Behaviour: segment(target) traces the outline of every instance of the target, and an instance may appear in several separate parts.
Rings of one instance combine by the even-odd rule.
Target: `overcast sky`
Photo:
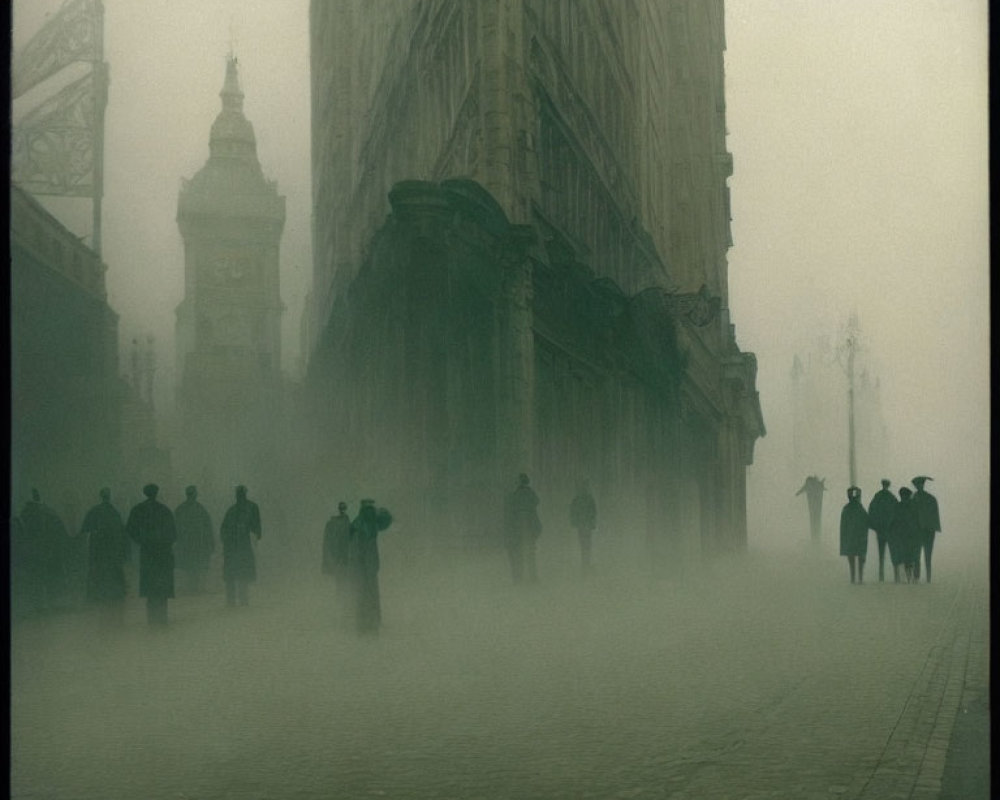
[[[986,522],[989,418],[987,100],[987,3],[981,0],[732,0],[727,3],[727,115],[735,172],[731,179],[734,246],[730,254],[730,304],[739,344],[759,358],[758,384],[769,436],[759,442],[751,478],[751,526],[764,526],[769,498],[787,496],[775,477],[788,458],[790,360],[818,334],[834,335],[851,311],[858,311],[869,360],[881,381],[896,463],[884,467],[897,485],[915,474],[932,474],[939,495],[980,506],[976,526]],[[255,129],[262,168],[287,198],[287,220],[282,245],[282,296],[288,308],[283,331],[285,371],[297,372],[299,314],[311,274],[308,40],[308,0],[106,0],[105,40],[111,80],[107,117],[104,246],[111,306],[120,313],[122,340],[147,331],[155,334],[161,356],[158,395],[171,397],[174,309],[183,296],[182,243],[174,221],[180,179],[193,176],[208,157],[209,129],[220,108],[219,94],[231,40],[239,59],[246,114]],[[34,33],[60,0],[15,0],[14,47]],[[89,233],[89,212],[65,211],[77,233]],[[838,507],[846,478],[833,475]],[[843,424],[840,415],[816,424]],[[949,503],[941,503],[947,529]]]

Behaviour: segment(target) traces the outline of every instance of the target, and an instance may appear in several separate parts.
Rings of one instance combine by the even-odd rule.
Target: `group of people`
[[[79,539],[87,544],[86,600],[101,607],[103,620],[110,624],[121,624],[127,590],[126,565],[131,561],[133,543],[138,549],[139,596],[146,599],[148,621],[155,626],[166,624],[168,599],[175,597],[174,567],[189,573],[191,592],[201,592],[216,542],[209,513],[198,501],[196,486],[186,487],[186,499],[173,512],[158,499],[159,487],[151,482],[142,489],[146,499],[131,509],[126,522],[112,502],[110,489],[101,488],[98,504],[88,510],[81,525]],[[59,572],[51,562],[59,555],[59,535],[65,535],[65,527],[53,510],[41,503],[38,491],[33,489],[33,498],[12,522],[16,540],[26,543],[14,552],[13,570],[21,572],[33,593],[53,593],[53,576]],[[223,551],[223,575],[228,605],[248,604],[248,585],[256,579],[256,563],[251,537],[261,538],[260,512],[257,504],[248,499],[246,486],[236,486],[236,501],[226,512],[219,532]]]
[[[885,552],[888,547],[895,582],[915,583],[920,581],[922,554],[924,562],[926,582],[930,582],[933,549],[936,533],[941,530],[937,499],[925,490],[925,483],[932,479],[926,476],[919,476],[912,479],[915,492],[904,486],[900,488],[898,500],[890,489],[891,480],[881,479],[882,487],[873,497],[867,509],[862,505],[860,488],[853,486],[847,490],[848,501],[842,509],[840,527],[840,554],[847,557],[851,583],[862,583],[868,547],[868,536],[870,529],[876,532],[879,561],[879,582],[884,581]]]
[[[380,564],[377,535],[392,524],[392,516],[387,509],[375,506],[375,500],[368,498],[361,500],[358,515],[352,521],[347,513],[347,502],[338,502],[338,513],[329,519],[324,530],[322,553],[322,571],[333,577],[341,609],[353,614],[358,632],[364,635],[377,635],[382,622],[380,593],[378,575]]]
[[[536,559],[537,541],[542,531],[542,526],[538,513],[539,498],[530,485],[528,474],[521,473],[518,478],[517,487],[505,498],[503,533],[504,546],[508,557],[513,583],[518,584],[526,579],[530,584],[538,581]],[[570,504],[569,511],[570,524],[576,530],[581,554],[581,566],[585,575],[591,572],[592,537],[596,528],[597,512],[596,503],[587,481],[583,480],[578,483],[577,491]]]

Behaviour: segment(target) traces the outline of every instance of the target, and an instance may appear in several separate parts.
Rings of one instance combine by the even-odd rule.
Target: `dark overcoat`
[[[89,554],[86,593],[88,601],[98,603],[114,603],[123,600],[126,594],[126,580],[124,566],[129,557],[129,542],[121,515],[110,502],[102,502],[88,510],[81,527],[81,535],[88,538]]]
[[[521,483],[508,497],[505,509],[505,523],[504,527],[505,539],[508,544],[517,544],[522,541],[537,539],[540,535],[542,528],[537,509],[539,502],[538,496],[530,486]]]
[[[918,529],[922,532],[939,532],[941,528],[938,504],[936,498],[922,489],[918,489],[913,495],[910,501],[913,505]]]
[[[197,500],[187,499],[177,507],[174,513],[177,532],[177,541],[175,549],[177,568],[198,572],[207,571],[210,565],[211,556],[215,548],[214,532],[209,513]]]
[[[895,495],[888,489],[880,489],[873,497],[870,503],[868,511],[870,528],[881,534],[887,534],[890,528],[899,502]]]
[[[851,499],[842,509],[840,525],[840,556],[866,556],[867,552],[869,523],[868,514],[859,499]]]
[[[126,526],[127,533],[140,547],[140,569],[139,596],[150,598],[174,598],[174,561],[173,546],[176,539],[175,519],[169,508],[152,497],[132,508]]]
[[[590,532],[596,528],[596,504],[592,494],[585,490],[580,492],[575,496],[570,505],[570,524],[578,530]]]
[[[238,501],[227,510],[221,526],[221,538],[223,546],[223,575],[225,580],[252,582],[256,577],[256,564],[251,535],[252,533],[259,540],[262,534],[259,508],[256,503],[245,498]]]
[[[888,542],[891,562],[895,566],[914,563],[917,559],[919,535],[915,510],[912,499],[906,498],[899,501],[889,532]]]
[[[349,558],[358,594],[356,610],[359,631],[376,631],[381,623],[381,610],[378,574],[380,567],[380,559],[378,545],[378,533],[391,525],[391,515],[383,509],[376,510],[374,506],[362,506],[358,515],[351,524]]]
[[[349,564],[351,540],[351,520],[345,512],[331,517],[328,521],[324,530],[322,554],[322,569],[325,574],[333,575],[335,579],[339,580],[345,576],[349,568]]]

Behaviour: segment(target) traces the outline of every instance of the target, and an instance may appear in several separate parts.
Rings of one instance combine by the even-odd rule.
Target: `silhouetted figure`
[[[23,552],[26,577],[25,582],[29,608],[33,611],[51,610],[59,604],[65,592],[65,570],[64,557],[67,549],[68,533],[62,521],[53,509],[43,503],[37,489],[32,489],[32,499],[25,504],[20,515],[24,544]]]
[[[884,566],[885,552],[888,541],[889,533],[898,502],[897,498],[889,489],[891,482],[887,479],[881,479],[881,488],[873,497],[868,507],[869,522],[871,529],[875,531],[877,540],[879,567],[878,577],[880,582],[884,582]]]
[[[148,622],[153,625],[167,625],[167,599],[174,597],[174,559],[173,546],[176,539],[175,519],[169,508],[157,500],[159,487],[151,482],[142,489],[147,499],[132,508],[126,525],[127,534],[139,545],[139,595],[146,598]]]
[[[510,564],[514,584],[521,582],[526,570],[528,582],[537,582],[536,544],[541,532],[541,524],[537,510],[539,498],[531,487],[529,477],[524,473],[520,473],[518,480],[518,487],[506,497],[504,527],[504,542]]]
[[[578,491],[571,502],[569,512],[571,525],[576,529],[581,550],[582,568],[585,573],[590,573],[591,559],[592,536],[596,526],[596,517],[597,513],[596,504],[587,481],[583,480],[578,485]]]
[[[231,607],[238,603],[242,606],[248,605],[248,585],[256,579],[256,563],[251,534],[259,541],[262,533],[259,509],[257,504],[247,498],[247,488],[241,485],[236,487],[236,501],[226,512],[221,528],[224,561],[223,572],[226,588],[227,605]]]
[[[925,476],[918,476],[911,480],[916,489],[911,501],[914,507],[918,534],[917,541],[917,555],[915,561],[915,579],[919,582],[920,574],[920,554],[923,553],[925,565],[926,581],[931,582],[931,561],[933,548],[936,535],[941,529],[938,505],[936,498],[924,490],[925,482],[933,479]]]
[[[911,490],[904,486],[899,489],[899,499],[890,528],[889,543],[890,556],[894,567],[896,583],[900,582],[899,567],[903,568],[907,584],[915,581],[915,563],[919,556],[918,532],[914,507],[911,500],[912,494]]]
[[[818,542],[821,536],[821,515],[823,494],[826,490],[825,485],[825,480],[813,475],[806,478],[802,487],[796,492],[796,496],[806,493],[810,520],[811,539]]]
[[[390,527],[392,520],[391,514],[384,508],[376,509],[373,499],[363,499],[357,516],[352,523],[350,530],[351,541],[349,551],[349,560],[353,571],[356,594],[356,611],[357,631],[362,634],[377,634],[382,622],[378,574],[380,567],[378,543],[378,533]]]
[[[127,587],[124,567],[129,555],[129,541],[121,515],[111,502],[110,488],[102,488],[99,492],[100,502],[87,512],[82,523],[80,533],[88,542],[88,566],[86,588],[86,597],[88,601],[101,607],[103,625],[120,626],[123,621]]]
[[[848,501],[842,509],[840,524],[840,554],[847,557],[849,566],[851,583],[863,584],[863,573],[867,550],[869,525],[868,514],[861,502],[861,489],[853,485],[847,491]],[[855,565],[857,560],[857,572]]]
[[[185,488],[186,499],[174,511],[177,533],[176,554],[177,568],[187,573],[189,590],[196,595],[204,590],[204,577],[210,567],[211,557],[215,549],[214,531],[209,513],[197,499],[198,495],[196,486],[192,485]]]
[[[352,606],[356,593],[353,583],[353,575],[350,562],[351,540],[351,521],[347,513],[347,503],[342,501],[338,503],[338,513],[328,520],[324,529],[322,552],[322,572],[333,577],[338,600],[338,604],[343,610]]]

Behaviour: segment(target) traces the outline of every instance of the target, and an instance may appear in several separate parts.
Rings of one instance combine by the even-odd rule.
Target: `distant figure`
[[[596,527],[596,504],[587,481],[583,480],[578,483],[578,490],[570,505],[569,513],[571,525],[576,529],[581,550],[582,568],[585,574],[590,572],[591,564],[591,555],[592,535]]]
[[[241,484],[235,489],[236,501],[227,511],[221,526],[221,536],[224,562],[223,572],[226,588],[227,605],[233,608],[238,602],[240,606],[248,606],[248,584],[256,580],[256,563],[251,534],[259,541],[262,533],[259,509],[257,504],[247,498],[247,488]]]
[[[162,626],[167,624],[167,609],[168,599],[174,597],[174,561],[173,546],[176,539],[176,529],[173,515],[169,508],[157,500],[159,487],[151,482],[142,489],[147,499],[131,509],[126,526],[127,533],[139,546],[139,566],[140,572],[139,595],[146,598],[148,622],[152,625]]]
[[[926,571],[926,581],[931,582],[931,559],[936,533],[940,532],[941,528],[938,504],[936,498],[924,490],[925,482],[933,479],[925,476],[918,476],[911,480],[916,489],[911,502],[914,506],[918,535],[917,556],[915,560],[915,580],[919,581],[920,575],[920,554],[923,553]]]
[[[914,563],[918,556],[918,534],[914,507],[911,500],[912,492],[909,488],[904,486],[899,489],[899,502],[896,507],[890,528],[888,545],[895,575],[895,582],[900,582],[900,567],[903,567],[906,583],[914,583]]]
[[[186,499],[174,511],[177,534],[176,553],[177,567],[187,573],[189,591],[194,594],[201,594],[204,589],[204,577],[210,567],[211,557],[215,549],[214,531],[209,513],[197,499],[198,495],[196,486],[192,485],[185,488]]]
[[[806,493],[809,512],[811,536],[813,541],[818,541],[821,537],[821,515],[823,494],[826,490],[825,485],[825,478],[820,480],[817,476],[813,475],[806,478],[802,487],[796,492],[796,496]]]
[[[850,571],[850,583],[863,583],[863,573],[867,550],[868,540],[869,521],[867,512],[861,502],[861,489],[853,485],[847,491],[848,501],[842,509],[840,525],[840,554],[847,557]],[[857,559],[857,573],[855,566]]]
[[[388,528],[392,522],[392,515],[384,508],[376,509],[374,499],[362,499],[359,512],[350,527],[351,544],[349,556],[354,576],[354,589],[356,593],[356,611],[357,631],[362,634],[377,634],[381,625],[381,610],[378,574],[380,567],[380,561],[377,537],[380,532]]]
[[[351,547],[351,521],[347,513],[347,503],[342,501],[338,503],[338,513],[328,520],[324,530],[322,550],[322,572],[333,577],[339,604],[342,609],[350,608],[355,597],[350,555]]]
[[[88,567],[85,599],[100,606],[102,614],[102,624],[109,626],[120,626],[123,622],[127,587],[124,566],[128,559],[130,546],[121,515],[111,502],[110,488],[102,488],[99,492],[100,502],[88,511],[82,523],[80,534],[88,543]]]
[[[879,562],[878,578],[880,583],[884,581],[884,558],[890,530],[898,501],[894,494],[889,489],[891,481],[887,479],[881,479],[881,488],[873,497],[868,507],[869,522],[870,528],[876,532]]]
[[[42,611],[54,609],[62,599],[65,592],[65,571],[64,556],[67,548],[68,534],[64,524],[54,510],[41,501],[39,490],[32,488],[32,499],[25,504],[20,515],[22,534],[25,545],[23,549],[28,605],[32,611]]]
[[[504,541],[510,564],[513,582],[520,584],[526,568],[528,582],[537,582],[536,544],[541,532],[541,524],[537,511],[539,498],[529,484],[529,477],[524,473],[520,473],[518,480],[518,487],[506,497],[504,527]]]

